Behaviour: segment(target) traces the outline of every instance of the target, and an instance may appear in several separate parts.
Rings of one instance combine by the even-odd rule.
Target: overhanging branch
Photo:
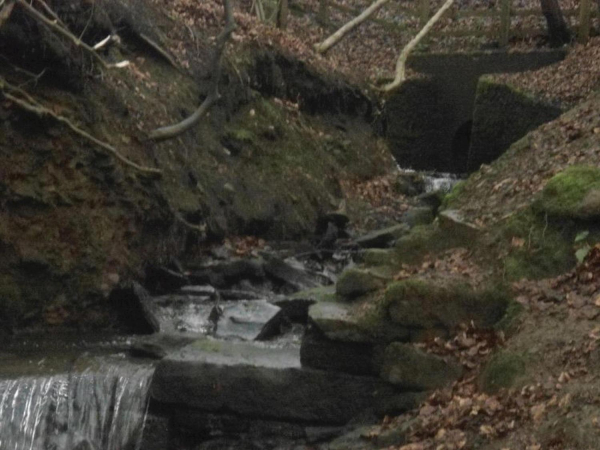
[[[233,14],[231,0],[223,0],[224,9],[225,23],[224,28],[218,36],[216,42],[213,59],[211,64],[212,76],[210,91],[208,95],[202,103],[194,112],[191,116],[176,124],[156,129],[149,133],[149,138],[153,140],[164,140],[172,138],[181,134],[196,125],[208,110],[219,98],[218,86],[221,74],[221,61],[224,50],[227,43],[236,26]]]

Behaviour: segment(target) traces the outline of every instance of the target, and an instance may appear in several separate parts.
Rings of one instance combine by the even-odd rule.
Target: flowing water
[[[73,361],[70,370],[59,373],[42,374],[38,373],[18,377],[10,376],[0,380],[0,450],[132,450],[139,449],[148,405],[149,389],[154,368],[151,364],[130,362],[121,356],[84,356]],[[29,360],[31,366],[44,366],[46,359],[37,361]]]

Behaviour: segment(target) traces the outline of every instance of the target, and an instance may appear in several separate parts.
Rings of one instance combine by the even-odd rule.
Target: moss
[[[464,192],[466,184],[466,180],[460,180],[454,185],[452,189],[449,193],[445,195],[442,201],[442,209],[448,209],[452,208],[457,198]]]
[[[468,323],[472,321],[478,326],[485,328],[490,327],[497,323],[504,315],[510,300],[508,292],[504,286],[500,285],[489,286],[483,289],[475,290],[468,284],[457,280],[449,280],[409,279],[390,284],[386,290],[384,301],[392,321],[402,326],[416,328],[431,329],[441,327],[451,330],[461,323]]]
[[[500,321],[495,324],[494,328],[505,333],[505,335],[509,335],[513,334],[518,326],[520,314],[524,311],[524,307],[521,304],[514,300],[510,300],[507,307],[504,315]]]
[[[523,355],[506,351],[502,351],[493,356],[486,365],[481,374],[480,383],[483,390],[488,393],[496,393],[499,389],[513,387],[520,378],[525,375],[526,369],[526,361]]]
[[[482,164],[492,162],[513,144],[530,131],[556,118],[562,113],[561,109],[527,92],[520,90],[509,84],[495,81],[491,78],[484,76],[479,81],[477,88],[474,108],[471,141],[469,152],[469,170],[475,170]]]
[[[458,246],[467,246],[472,244],[473,239],[465,240],[462,236],[451,234],[444,230],[440,229],[436,223],[428,225],[416,226],[406,235],[397,240],[395,245],[396,259],[399,264],[414,264],[420,262],[426,254],[434,254]]]
[[[362,254],[362,259],[366,267],[367,266],[379,266],[392,265],[392,266],[396,264],[396,253],[394,250],[386,249],[366,249]]]
[[[543,189],[540,199],[536,203],[536,208],[552,217],[579,219],[592,219],[600,217],[600,168],[589,166],[573,166],[568,168],[551,178]]]
[[[355,268],[351,268],[343,272],[336,284],[336,294],[347,299],[352,299],[382,288],[384,283],[380,276],[375,275],[368,271]]]
[[[292,294],[290,298],[305,299],[312,300],[316,302],[333,302],[337,300],[335,289],[335,285],[330,285],[328,286],[322,286],[310,289],[305,290]]]
[[[543,218],[535,214],[532,209],[528,208],[511,217],[507,222],[499,226],[495,232],[497,251],[500,255],[504,255],[502,271],[506,280],[511,281],[526,278],[537,279],[557,275],[567,270],[574,265],[575,261],[573,253],[573,240],[571,231],[555,223],[549,223]]]

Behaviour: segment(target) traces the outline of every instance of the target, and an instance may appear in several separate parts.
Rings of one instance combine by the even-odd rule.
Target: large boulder
[[[154,376],[151,392],[155,401],[193,410],[220,412],[224,411],[248,417],[328,424],[343,424],[366,409],[374,408],[399,394],[393,387],[377,378],[301,368],[298,349],[269,347],[263,344],[226,341],[200,340],[165,358],[159,363]]]
[[[392,343],[385,350],[381,367],[381,376],[384,380],[403,388],[413,390],[428,390],[440,388],[459,378],[462,373],[462,367],[456,363],[450,362],[438,356],[426,353],[409,344]]]

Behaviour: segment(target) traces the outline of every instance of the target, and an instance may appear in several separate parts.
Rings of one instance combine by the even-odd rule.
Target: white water
[[[134,450],[139,448],[147,409],[150,382],[154,368],[148,365],[137,365],[121,361],[107,363],[106,359],[99,361],[99,367],[72,374],[26,377],[10,380],[0,380],[0,450]]]

